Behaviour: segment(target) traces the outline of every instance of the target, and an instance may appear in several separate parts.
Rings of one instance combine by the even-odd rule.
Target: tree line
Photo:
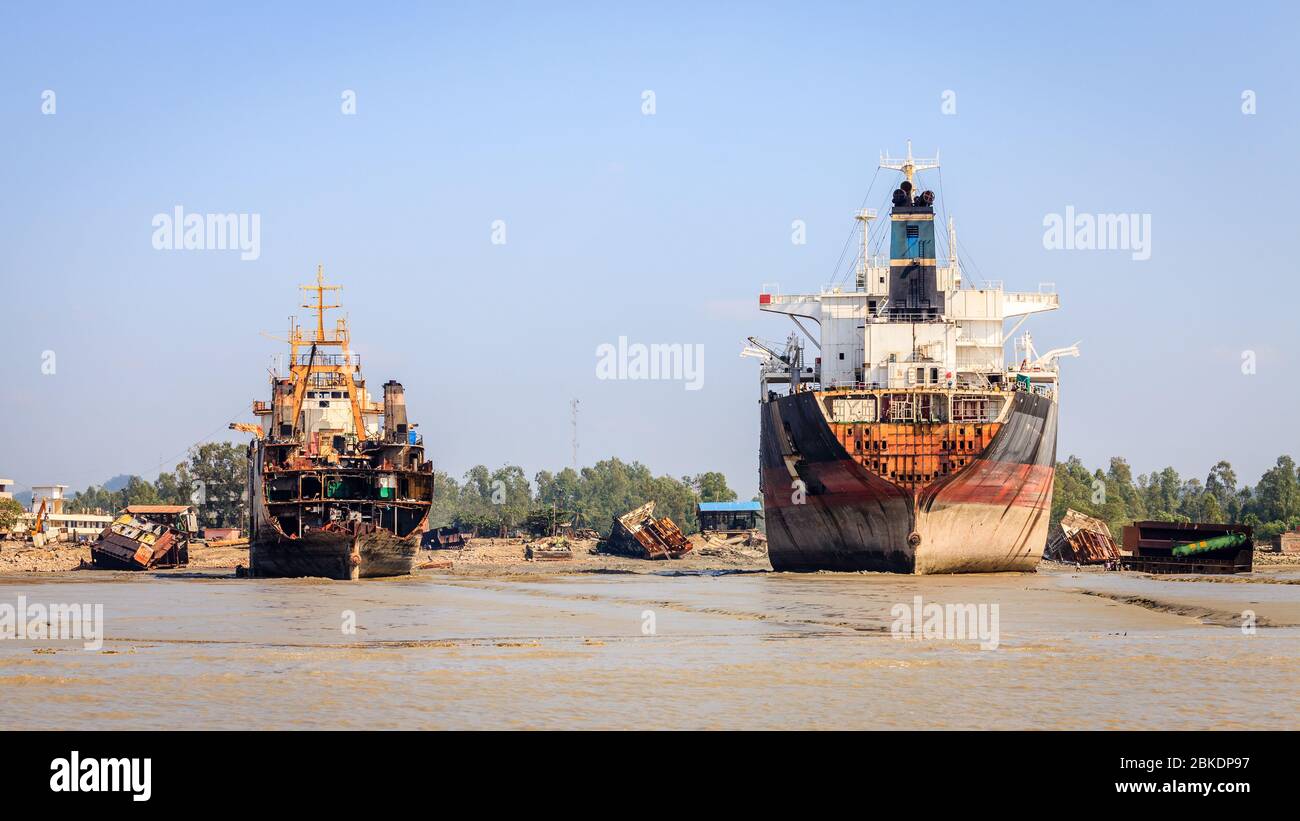
[[[435,471],[435,497],[429,520],[430,527],[455,527],[482,534],[523,529],[538,532],[555,523],[572,523],[608,534],[613,518],[654,499],[657,515],[671,517],[687,534],[698,530],[697,503],[737,499],[722,473],[713,471],[678,478],[654,475],[643,463],[610,458],[580,469],[542,470],[529,479],[521,467],[509,464],[493,469],[477,464],[458,479],[442,471]],[[1171,467],[1136,476],[1124,457],[1112,457],[1107,468],[1090,470],[1074,455],[1056,465],[1052,515],[1053,527],[1069,508],[1105,520],[1118,538],[1124,524],[1137,520],[1229,522],[1250,525],[1261,540],[1300,526],[1300,470],[1292,457],[1283,455],[1252,485],[1238,485],[1238,478],[1229,461],[1218,461],[1203,478],[1183,478]],[[195,504],[203,526],[247,528],[246,451],[242,445],[215,441],[191,448],[186,460],[151,482],[133,475],[116,491],[96,485],[72,496],[66,505],[70,511],[112,513],[131,504]]]
[[[1171,467],[1134,477],[1131,467],[1123,457],[1111,457],[1108,468],[1090,471],[1076,455],[1056,464],[1056,480],[1052,508],[1052,526],[1059,522],[1068,507],[1107,522],[1117,539],[1123,525],[1140,520],[1250,524],[1258,540],[1300,527],[1300,471],[1292,457],[1283,455],[1252,485],[1238,486],[1238,478],[1229,461],[1217,461],[1203,480],[1196,477],[1184,479]]]
[[[178,464],[172,472],[163,472],[152,483],[136,475],[130,475],[118,490],[110,490],[102,486],[92,486],[71,496],[64,505],[70,512],[112,514],[130,505],[145,504],[170,504],[191,505],[195,507],[200,526],[247,528],[247,496],[246,492],[247,460],[246,446],[225,442],[210,442],[190,448],[185,461]]]
[[[520,466],[508,465],[492,470],[482,465],[472,467],[459,481],[445,472],[435,471],[435,499],[430,516],[430,527],[453,527],[482,534],[508,532],[518,529],[540,534],[548,531],[552,525],[570,523],[608,535],[614,516],[621,515],[651,500],[656,501],[655,516],[668,516],[687,534],[699,530],[696,506],[699,502],[734,501],[738,495],[728,487],[724,473],[712,471],[678,478],[654,475],[644,464],[612,458],[581,469],[565,468],[557,472],[539,471],[530,483]]]
[[[434,471],[435,497],[429,520],[429,527],[454,527],[483,534],[527,530],[547,532],[553,524],[571,523],[608,534],[613,518],[653,499],[656,503],[656,516],[670,516],[687,534],[699,529],[695,505],[701,501],[734,501],[737,497],[720,471],[676,478],[654,475],[644,464],[611,458],[580,470],[540,471],[530,481],[520,466],[507,465],[491,470],[482,464],[469,469],[459,480],[443,471]],[[174,504],[195,505],[202,526],[248,528],[246,481],[247,458],[244,446],[220,442],[193,447],[184,461],[152,482],[131,474],[116,491],[95,485],[71,496],[65,506],[71,512],[112,514],[132,504]]]

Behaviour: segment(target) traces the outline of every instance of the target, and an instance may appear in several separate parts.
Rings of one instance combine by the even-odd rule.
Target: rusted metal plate
[[[679,558],[693,547],[669,517],[655,519],[654,514],[655,501],[651,501],[620,517],[615,517],[611,533],[604,546],[607,552],[640,558],[655,559]]]
[[[1106,522],[1069,509],[1050,537],[1044,555],[1049,560],[1085,565],[1100,564],[1118,564],[1120,557],[1119,549]]]
[[[94,565],[99,568],[140,570],[160,567],[184,565],[188,563],[188,534],[168,526],[128,512],[120,515],[102,532],[100,538],[91,547],[91,554]]]
[[[454,527],[430,529],[422,535],[421,546],[425,550],[438,549],[456,549],[463,548],[467,541],[465,534]]]

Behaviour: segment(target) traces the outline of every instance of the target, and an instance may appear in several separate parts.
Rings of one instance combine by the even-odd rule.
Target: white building
[[[33,485],[32,490],[33,496],[31,506],[32,512],[39,512],[43,502],[46,503],[46,514],[63,514],[63,507],[67,485],[55,484],[48,485]]]
[[[114,520],[110,515],[64,512],[66,484],[33,485],[32,509],[19,516],[14,526],[14,533],[30,534],[37,526],[38,516],[41,522],[37,541],[41,543],[95,538]],[[0,483],[6,490],[13,485],[11,481],[4,480],[8,484]],[[46,505],[43,516],[41,509],[43,501]]]

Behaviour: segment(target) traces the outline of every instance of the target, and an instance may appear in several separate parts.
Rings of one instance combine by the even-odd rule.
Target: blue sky
[[[926,4],[920,15],[891,4],[553,4],[223,4],[205,12],[170,3],[111,10],[87,3],[7,6],[0,32],[0,282],[6,295],[0,473],[22,485],[58,481],[80,488],[122,472],[154,476],[197,441],[220,436],[267,392],[265,367],[282,348],[259,332],[281,333],[317,263],[339,283],[371,385],[399,378],[437,466],[458,475],[475,463],[556,469],[570,463],[569,399],[581,400],[579,462],[615,455],[672,476],[721,469],[744,496],[756,491],[757,363],[737,357],[745,335],[783,339],[789,322],[755,310],[760,283],[813,292],[828,282],[882,150],[941,151],[944,203],[979,274],[1020,290],[1055,281],[1064,309],[1029,321],[1040,349],[1082,340],[1083,358],[1065,361],[1059,455],[1077,454],[1093,466],[1118,453],[1142,473],[1168,464],[1195,476],[1227,457],[1247,482],[1297,443],[1297,269],[1291,201],[1298,186],[1297,14],[1289,6],[1082,4],[1062,11],[1039,4]],[[151,218],[179,205],[189,212],[259,213],[261,257],[247,262],[231,251],[155,251]],[[1046,251],[1042,218],[1072,205],[1079,211],[1152,215],[1152,258],[1135,262],[1126,251]],[[687,392],[681,382],[598,381],[595,349],[618,340],[704,345],[705,388]],[[790,243],[794,219],[806,221],[807,245]],[[506,221],[507,244],[491,244],[492,221]],[[356,115],[340,113],[343,91],[356,91]],[[41,113],[43,90],[56,92],[56,114]],[[1242,91],[1254,91],[1258,113],[1242,114]],[[1244,350],[1256,352],[1257,373],[1241,374]],[[944,91],[956,92],[957,114],[941,113]],[[655,115],[641,114],[643,90],[655,92]],[[56,374],[40,372],[45,350],[56,352]]]

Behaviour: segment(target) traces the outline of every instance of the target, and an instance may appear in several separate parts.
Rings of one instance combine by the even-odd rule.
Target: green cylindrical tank
[[[1185,556],[1208,552],[1216,550],[1238,546],[1246,542],[1247,538],[1244,533],[1230,533],[1201,541],[1175,546],[1172,551],[1172,556]]]

